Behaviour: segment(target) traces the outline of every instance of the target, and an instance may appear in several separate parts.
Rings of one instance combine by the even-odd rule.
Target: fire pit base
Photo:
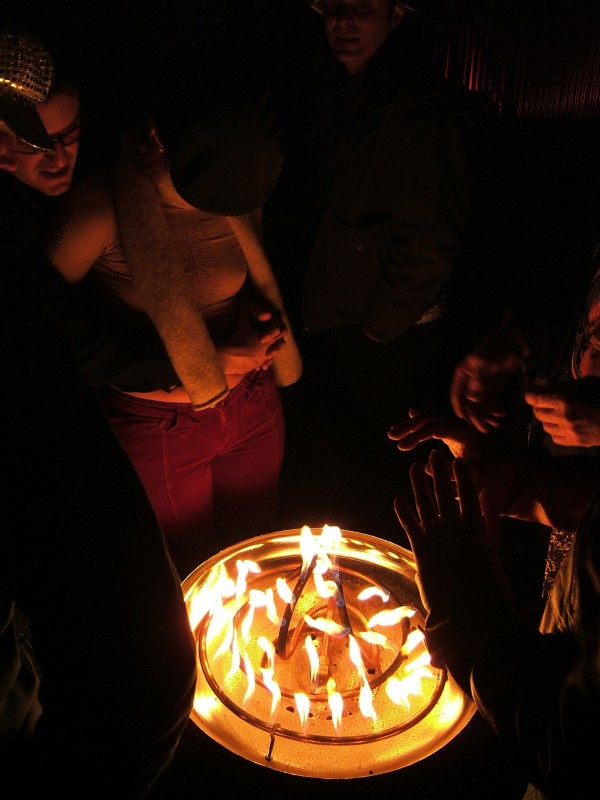
[[[307,527],[251,538],[219,553],[195,569],[182,584],[190,621],[197,640],[198,677],[192,721],[215,741],[251,762],[293,775],[329,779],[361,778],[390,772],[422,760],[444,746],[467,725],[476,708],[446,671],[431,666],[423,635],[424,613],[415,581],[415,563],[410,551],[374,536],[326,527],[318,538]]]

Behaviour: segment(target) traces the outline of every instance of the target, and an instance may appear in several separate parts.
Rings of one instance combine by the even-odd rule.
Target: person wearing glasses
[[[282,157],[273,93],[265,81],[236,62],[225,65],[205,84],[205,65],[192,54],[184,54],[187,82],[182,85],[177,65],[132,89],[132,120],[126,129],[119,157],[77,183],[63,205],[45,250],[50,262],[75,291],[83,282],[92,281],[92,297],[106,324],[122,331],[130,351],[132,340],[161,341],[168,371],[162,376],[151,366],[152,352],[141,349],[120,375],[85,370],[149,494],[175,564],[182,578],[215,552],[242,539],[277,529],[278,490],[284,452],[285,426],[280,390],[299,381],[303,367],[276,279],[261,242],[262,207],[278,180]],[[69,334],[77,353],[83,349],[80,340]]]
[[[46,195],[55,197],[68,191],[72,183],[78,154],[80,136],[85,128],[85,121],[80,112],[78,89],[73,82],[67,81],[53,86],[46,100],[39,104],[38,113],[48,133],[52,147],[51,152],[42,152],[23,142],[18,140],[16,144],[13,177],[22,183]]]

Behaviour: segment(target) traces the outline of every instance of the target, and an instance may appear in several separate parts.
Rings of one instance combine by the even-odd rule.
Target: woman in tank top
[[[261,206],[277,181],[281,159],[278,137],[267,96],[239,97],[236,102],[213,95],[196,104],[193,118],[174,111],[173,97],[159,104],[128,130],[118,162],[84,179],[75,187],[61,211],[48,247],[49,259],[70,285],[90,282],[99,316],[122,337],[121,361],[131,361],[109,379],[93,380],[115,431],[139,473],[163,529],[169,550],[181,577],[219,550],[246,538],[276,529],[277,492],[284,447],[284,422],[279,387],[294,383],[301,375],[301,363],[281,296],[260,241]],[[159,379],[151,368],[150,346],[138,346],[139,358],[125,353],[132,342],[153,341],[159,339],[168,368]]]

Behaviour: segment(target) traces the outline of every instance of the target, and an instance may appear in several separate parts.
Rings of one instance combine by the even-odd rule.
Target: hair
[[[164,170],[164,161],[163,152],[157,135],[154,114],[149,111],[137,118],[128,125],[123,135],[122,142],[122,151],[125,158],[138,168],[137,169],[151,179],[159,178]]]

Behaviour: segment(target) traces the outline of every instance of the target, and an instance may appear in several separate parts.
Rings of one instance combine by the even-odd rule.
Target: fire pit
[[[324,525],[318,537],[307,526],[248,539],[221,552],[196,568],[182,584],[190,622],[197,641],[198,677],[192,719],[207,734],[229,750],[253,762],[294,775],[321,778],[355,778],[385,773],[412,764],[440,749],[463,729],[474,714],[474,705],[445,670],[432,667],[423,634],[424,613],[415,581],[415,565],[411,552],[377,537]]]

